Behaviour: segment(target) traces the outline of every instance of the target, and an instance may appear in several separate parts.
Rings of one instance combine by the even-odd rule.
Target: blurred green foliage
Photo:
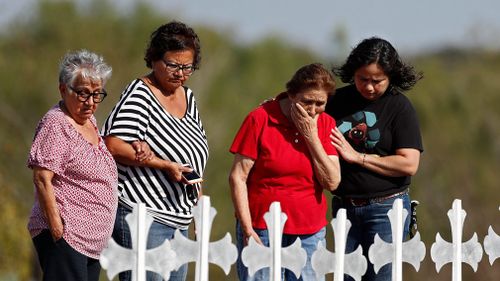
[[[33,199],[31,171],[24,166],[36,124],[46,111],[59,100],[57,78],[59,61],[66,51],[85,48],[103,55],[109,64],[113,66],[113,76],[107,86],[110,95],[97,111],[97,119],[102,123],[128,82],[148,72],[143,59],[144,52],[150,33],[159,25],[174,19],[175,15],[162,16],[144,4],[139,4],[128,14],[120,14],[106,1],[93,1],[88,8],[81,10],[71,1],[40,1],[34,18],[15,22],[0,35],[0,91],[2,98],[0,105],[0,186],[2,193],[0,202],[0,280],[30,280],[39,274],[36,259],[26,226]],[[418,174],[414,178],[412,197],[420,201],[419,214],[419,227],[428,252],[419,272],[405,266],[405,280],[420,280],[424,276],[432,276],[432,280],[450,280],[452,266],[445,266],[438,275],[430,258],[429,250],[437,232],[451,242],[450,226],[446,214],[454,198],[463,199],[463,207],[467,212],[463,238],[468,240],[476,231],[482,243],[490,224],[500,233],[498,222],[498,171],[500,159],[500,78],[500,52],[453,49],[449,48],[432,53],[423,54],[407,59],[426,75],[408,95],[418,111],[422,129],[425,149]],[[279,93],[297,68],[305,64],[318,61],[329,66],[345,59],[334,56],[337,62],[331,62],[305,49],[296,48],[281,40],[271,36],[251,45],[241,45],[233,41],[230,34],[225,34],[200,26],[194,26],[202,42],[202,65],[188,83],[195,93],[209,140],[210,157],[205,176],[206,184],[205,194],[211,197],[212,204],[218,211],[213,227],[212,240],[220,240],[227,231],[233,234],[234,217],[227,178],[232,159],[228,149],[233,137],[247,113],[261,102]],[[500,273],[498,261],[491,267],[484,256],[477,273],[464,266],[464,280],[496,280]],[[236,280],[234,266],[227,278],[218,266],[210,265],[211,280]],[[192,280],[194,265],[190,265],[190,275],[188,280]],[[340,47],[346,42],[333,42]]]

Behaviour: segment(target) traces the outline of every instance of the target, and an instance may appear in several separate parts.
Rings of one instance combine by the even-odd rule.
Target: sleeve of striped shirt
[[[125,141],[130,142],[137,140],[144,140],[147,132],[151,113],[151,101],[148,93],[139,89],[136,89],[128,93],[124,93],[118,103],[107,118],[103,128],[103,135],[113,135]]]

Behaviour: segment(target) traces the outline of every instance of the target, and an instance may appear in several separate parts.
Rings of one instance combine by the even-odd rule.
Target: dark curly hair
[[[314,63],[312,64],[306,65],[298,69],[290,80],[286,84],[287,93],[294,95],[310,89],[319,89],[324,90],[330,95],[334,94],[336,84],[331,72],[324,68],[322,64],[318,63]]]
[[[388,77],[390,82],[390,85],[400,91],[410,90],[415,85],[417,81],[423,78],[423,73],[414,71],[413,66],[403,63],[394,47],[386,40],[376,37],[371,37],[362,41],[352,50],[345,63],[339,68],[334,68],[332,71],[339,76],[342,82],[352,84],[354,83],[354,74],[359,68],[376,62],[383,70]]]
[[[197,35],[192,28],[181,22],[176,21],[172,21],[159,27],[151,34],[150,41],[146,50],[144,59],[148,68],[152,68],[152,62],[159,60],[163,57],[166,52],[171,51],[180,51],[190,49],[194,51],[194,58],[193,65],[195,69],[199,68],[201,57],[200,41]]]

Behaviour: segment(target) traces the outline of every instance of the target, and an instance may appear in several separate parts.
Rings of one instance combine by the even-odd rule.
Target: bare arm
[[[49,226],[50,232],[55,242],[61,238],[62,238],[64,230],[63,222],[58,209],[54,192],[54,189],[52,184],[52,180],[54,176],[54,172],[41,167],[35,166],[33,170],[33,179],[38,195],[38,199],[40,206]]]
[[[340,167],[339,160],[337,156],[331,156],[327,155],[323,147],[319,138],[317,134],[311,139],[307,139],[307,145],[312,158],[314,172],[317,179],[323,188],[332,191],[336,190],[340,182],[341,177],[340,174]]]
[[[178,182],[182,180],[181,176],[183,171],[189,171],[192,169],[182,166],[182,163],[178,163],[159,158],[153,152],[147,157],[142,158],[137,156],[137,153],[143,153],[142,149],[149,149],[149,147],[143,144],[139,145],[135,143],[130,144],[114,136],[110,135],[104,138],[104,140],[108,149],[116,161],[121,164],[129,166],[138,166],[149,167],[166,171],[171,180]],[[137,149],[141,149],[138,152]]]
[[[411,176],[415,175],[418,169],[420,158],[420,151],[413,148],[405,148],[397,149],[394,155],[382,156],[384,157],[374,154],[368,154],[360,153],[353,149],[352,147],[344,137],[337,127],[332,132],[331,136],[332,144],[336,147],[340,154],[346,162],[360,165],[368,169],[381,175],[392,177]]]
[[[240,222],[245,237],[253,237],[257,242],[262,244],[260,239],[253,229],[249,207],[247,187],[247,178],[255,162],[255,161],[250,158],[243,156],[239,154],[235,154],[233,163],[229,177],[229,181],[233,203],[237,217]],[[244,243],[247,244],[249,240],[245,240]]]
[[[318,135],[317,124],[318,114],[313,118],[309,116],[305,110],[298,104],[292,105],[291,114],[292,120],[301,134],[303,135],[312,158],[314,172],[316,177],[323,188],[333,192],[338,186],[340,182],[340,166],[338,156],[329,156],[325,151]]]

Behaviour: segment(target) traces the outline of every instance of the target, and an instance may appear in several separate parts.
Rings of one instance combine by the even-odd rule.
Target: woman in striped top
[[[191,28],[180,22],[171,22],[161,26],[153,32],[145,56],[146,66],[152,69],[151,73],[131,82],[123,92],[119,101],[109,115],[103,127],[106,145],[117,162],[119,177],[119,204],[113,237],[120,245],[131,248],[130,233],[125,217],[136,203],[145,203],[149,214],[155,218],[148,235],[147,248],[154,248],[162,244],[165,239],[171,239],[178,228],[186,237],[188,227],[192,219],[192,209],[201,194],[201,184],[188,184],[182,180],[182,173],[192,170],[182,164],[188,164],[202,176],[208,156],[208,147],[205,132],[201,122],[193,92],[183,85],[201,62],[199,38]],[[185,280],[187,269],[185,264],[177,271],[171,273],[170,280]],[[161,276],[148,271],[147,280],[161,280]],[[130,271],[120,274],[120,280],[130,280]]]

